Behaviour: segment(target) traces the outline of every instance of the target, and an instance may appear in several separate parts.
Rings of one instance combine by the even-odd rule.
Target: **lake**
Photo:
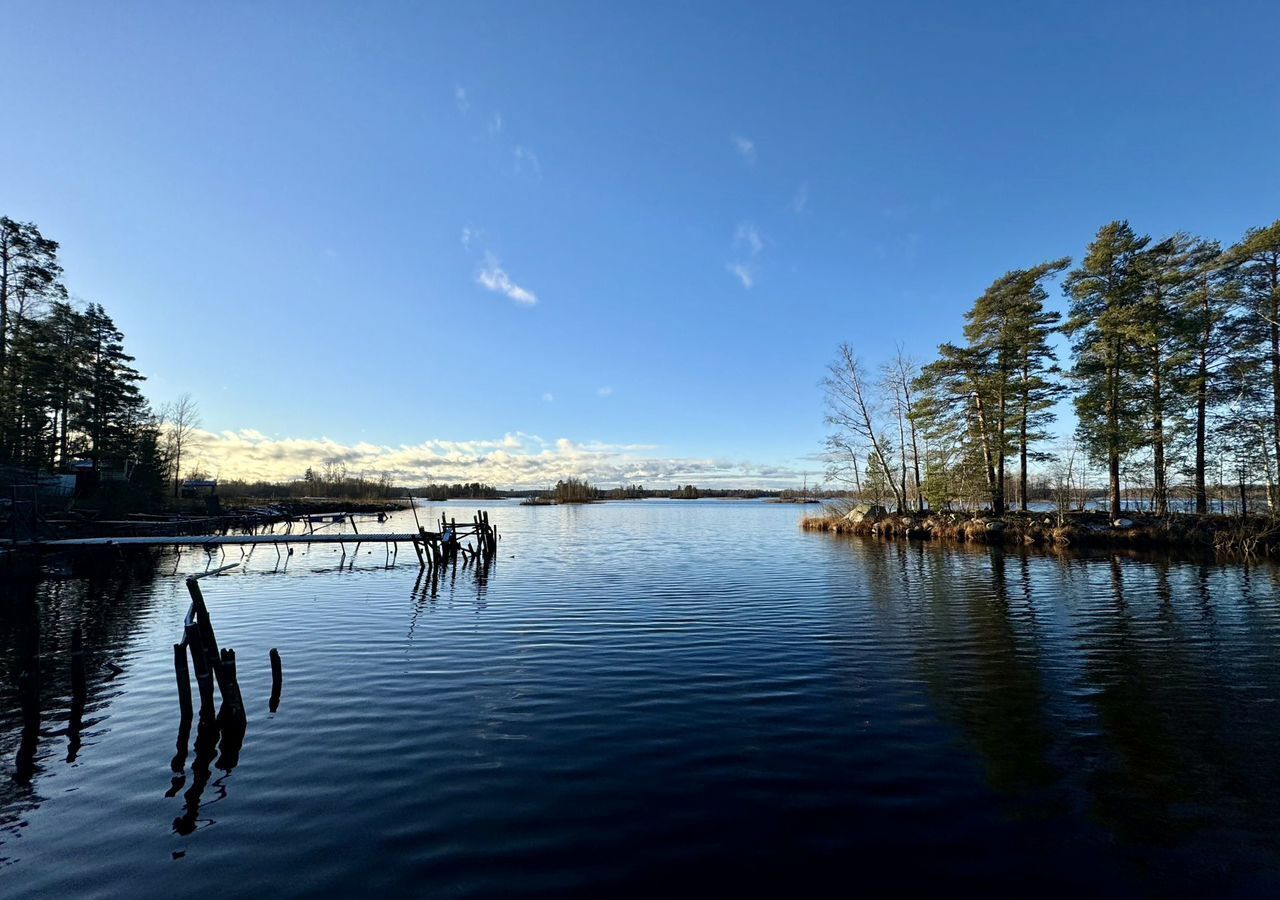
[[[1079,557],[805,534],[796,523],[811,507],[744,501],[641,501],[560,507],[457,501],[422,507],[423,522],[484,507],[502,534],[498,559],[487,571],[451,570],[433,584],[406,547],[390,569],[382,547],[364,547],[350,569],[330,545],[303,547],[282,562],[265,546],[230,574],[201,582],[220,644],[236,650],[249,727],[238,760],[221,759],[195,796],[192,758],[172,772],[179,716],[172,655],[189,602],[182,576],[219,563],[197,551],[159,556],[153,574],[40,583],[36,622],[24,621],[19,602],[0,604],[0,641],[6,677],[38,628],[43,714],[30,784],[13,779],[22,736],[14,679],[0,685],[0,893],[7,897],[177,896],[196,889],[225,897],[345,895],[442,897],[897,892],[949,885],[1046,895],[1276,896],[1280,891],[1280,581],[1275,568],[1111,556]],[[68,633],[79,623],[85,632],[89,699],[79,734],[69,734]],[[278,711],[268,711],[270,648],[279,648],[285,678]],[[367,529],[411,530],[406,511]]]

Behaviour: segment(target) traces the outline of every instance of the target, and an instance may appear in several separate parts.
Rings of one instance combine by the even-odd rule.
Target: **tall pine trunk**
[[[1005,389],[1002,384],[999,396],[999,411],[998,422],[999,432],[996,447],[998,452],[997,469],[997,482],[994,496],[993,513],[998,516],[1002,516],[1006,510],[1006,466],[1007,414]]]
[[[996,504],[997,492],[997,482],[994,456],[991,444],[991,436],[986,413],[980,392],[974,391],[974,401],[979,430],[981,435],[988,491],[993,508]]]
[[[914,421],[908,418],[912,447],[914,476],[916,488],[916,499],[917,511],[924,512],[924,503],[920,464],[920,455],[916,429]]]
[[[1028,450],[1029,386],[1029,373],[1025,360],[1022,371],[1022,391],[1020,399],[1019,432],[1019,450],[1020,464],[1019,477],[1020,511],[1028,512]]]
[[[898,513],[904,513],[908,511],[907,472],[906,452],[907,454],[905,427],[902,403],[900,399],[897,405],[897,414],[899,430],[899,442],[901,499],[899,503]]]
[[[1270,354],[1273,396],[1273,459],[1280,461],[1280,266],[1273,260],[1270,271],[1270,279],[1271,291],[1269,315],[1270,331]]]
[[[1196,408],[1195,458],[1194,470],[1195,508],[1197,514],[1203,515],[1208,513],[1208,498],[1206,486],[1207,392],[1208,371],[1207,354],[1207,325],[1205,342],[1200,349],[1197,372]]]
[[[1154,466],[1153,495],[1156,516],[1165,516],[1168,512],[1165,457],[1165,443],[1164,434],[1161,362],[1159,350],[1154,351],[1153,368],[1153,388],[1152,431]]]
[[[1119,397],[1119,347],[1113,342],[1111,358],[1108,375],[1109,379],[1107,413],[1108,437],[1109,495],[1110,514],[1113,520],[1122,517],[1120,472]]]

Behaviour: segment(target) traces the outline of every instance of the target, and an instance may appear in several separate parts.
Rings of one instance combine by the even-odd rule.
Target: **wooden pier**
[[[275,546],[278,555],[281,546],[320,544],[341,545],[345,557],[346,545],[382,544],[390,549],[402,544],[412,544],[422,569],[433,568],[461,558],[465,561],[476,559],[490,560],[496,554],[499,535],[489,522],[487,513],[479,510],[469,522],[441,517],[438,531],[428,531],[418,522],[416,532],[359,532],[354,516],[347,517],[353,531],[340,533],[322,533],[316,529],[303,532],[264,530],[246,534],[134,534],[42,540],[12,541],[0,545],[12,552],[36,552],[104,548],[195,547],[211,550],[234,546],[251,548],[261,545]],[[416,506],[413,511],[417,522]]]

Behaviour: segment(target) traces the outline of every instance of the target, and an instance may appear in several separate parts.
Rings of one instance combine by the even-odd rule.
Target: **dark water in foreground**
[[[204,586],[221,644],[236,648],[250,723],[238,764],[204,787],[191,834],[175,832],[192,776],[169,798],[178,715],[171,658],[188,598],[170,556],[151,579],[47,582],[39,588],[44,710],[32,786],[11,780],[21,723],[10,677],[0,687],[0,896],[179,896],[194,889],[226,897],[332,895],[465,897],[521,894],[648,895],[893,892],[946,883],[1043,895],[1275,896],[1280,890],[1280,586],[1275,569],[1056,557],[835,538],[796,529],[803,507],[751,503],[655,501],[565,508],[487,504],[504,535],[501,557],[485,579],[463,570],[437,586],[419,582],[411,551],[388,571],[380,547],[343,572],[327,546],[297,552],[281,575],[272,550],[258,549],[247,568]],[[67,633],[82,621],[89,649],[89,702],[73,763],[69,762]],[[278,713],[268,713],[270,647],[284,657],[285,688]],[[6,676],[24,632],[4,603],[0,627]],[[179,574],[204,569],[203,553],[176,560]]]

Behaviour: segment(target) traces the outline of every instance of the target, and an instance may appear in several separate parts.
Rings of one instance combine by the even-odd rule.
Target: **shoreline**
[[[1164,517],[1135,513],[1114,521],[1101,512],[1039,513],[1008,512],[1001,516],[947,512],[880,513],[862,506],[843,516],[832,511],[800,519],[802,530],[896,539],[933,540],[963,543],[1036,546],[1052,548],[1109,547],[1155,550],[1200,550],[1232,557],[1280,559],[1280,519],[1259,516],[1247,517],[1174,513]]]

